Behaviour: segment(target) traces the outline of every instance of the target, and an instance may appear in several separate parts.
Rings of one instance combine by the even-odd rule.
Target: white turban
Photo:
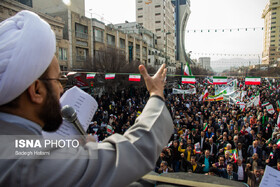
[[[23,93],[29,86],[43,74],[50,64],[56,50],[56,41],[54,32],[51,29],[50,25],[34,13],[26,10],[18,13],[14,16],[0,23],[0,106],[13,100]]]

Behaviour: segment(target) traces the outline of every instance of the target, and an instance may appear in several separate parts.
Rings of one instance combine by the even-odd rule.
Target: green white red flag
[[[227,84],[227,77],[213,77],[213,83],[214,85],[218,85]]]
[[[108,79],[114,79],[115,78],[115,74],[113,73],[107,73],[106,75],[105,73],[105,77],[106,81]]]
[[[280,146],[280,138],[277,142],[278,149]]]
[[[129,81],[134,81],[139,82],[141,79],[141,75],[139,74],[130,74],[129,77]]]
[[[209,92],[208,94],[208,90],[207,88],[203,96],[203,100],[204,102],[207,97],[208,99]]]
[[[271,159],[273,159],[273,155],[274,157],[273,152],[272,153],[271,151],[269,157],[270,155]]]
[[[182,79],[182,83],[185,84],[195,84],[196,81],[194,76],[183,76]]]
[[[209,124],[205,123],[204,122],[203,131],[207,131],[208,127],[208,125]]]
[[[192,74],[190,67],[187,61],[185,67],[184,71],[184,75],[187,76],[191,76]]]
[[[237,161],[237,152],[235,148],[233,151],[233,157],[235,164]]]
[[[245,80],[245,85],[260,85],[261,81],[261,78],[259,77],[246,77]]]
[[[94,79],[96,74],[97,73],[89,73],[86,75],[86,79]]]

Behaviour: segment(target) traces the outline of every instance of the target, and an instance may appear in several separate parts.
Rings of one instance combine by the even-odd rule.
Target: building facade
[[[198,60],[199,65],[203,68],[207,70],[211,70],[210,61],[211,63],[211,58],[209,57],[200,57]]]
[[[269,0],[269,1],[264,10],[263,9],[262,17],[264,20],[264,34],[263,45],[262,60],[262,64],[270,64],[279,63],[280,61],[280,40],[279,42],[280,36],[280,32],[279,28],[280,24],[280,0]]]
[[[174,10],[174,6],[171,2],[171,0],[136,0],[136,22],[140,24],[140,25],[156,34],[157,40],[158,49],[163,50],[167,55],[167,66],[171,66],[175,65],[175,31]]]
[[[148,61],[143,61],[144,64],[155,68],[156,69],[158,69],[166,60],[165,52],[162,50],[158,49],[157,41],[157,37],[153,32],[148,30],[138,23],[136,22],[127,22],[125,23],[117,24],[113,25],[119,30],[134,37],[140,37],[143,41],[143,42],[147,44]],[[168,72],[173,73],[176,71],[174,70],[169,67],[168,68]],[[144,47],[142,51],[143,51],[147,50]]]
[[[16,1],[8,0],[2,0],[4,1],[0,1],[0,22],[14,15],[18,12],[22,10],[28,10],[36,13],[43,19],[50,24],[50,25],[56,36],[56,56],[60,65],[61,70],[64,71],[68,69],[70,63],[69,60],[69,44],[68,40],[63,39],[63,30],[65,23],[60,17],[53,17],[40,12],[33,8],[31,8],[32,4],[32,0],[24,0],[26,1],[20,0]]]
[[[175,57],[176,61],[180,62],[179,65],[186,62],[187,61],[187,57],[185,45],[185,32],[188,20],[191,12],[190,9],[190,0],[172,0],[172,2],[175,7],[175,41],[176,45],[175,52]]]

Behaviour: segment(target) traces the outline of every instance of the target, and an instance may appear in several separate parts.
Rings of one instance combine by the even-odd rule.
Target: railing
[[[75,32],[76,37],[84,39],[88,39],[88,34],[80,32],[75,31],[77,32]]]

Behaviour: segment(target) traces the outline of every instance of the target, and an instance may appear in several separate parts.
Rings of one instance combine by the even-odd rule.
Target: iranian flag
[[[86,79],[94,79],[96,74],[97,73],[90,73],[86,75]]]
[[[207,82],[211,85],[213,85],[213,82],[211,80],[207,79]]]
[[[274,157],[273,152],[272,153],[271,151],[269,157],[270,155],[271,159],[273,159],[273,155]]]
[[[208,90],[207,88],[203,96],[203,101],[205,101],[205,100],[208,96],[209,95]]]
[[[183,77],[182,78],[182,83],[184,84],[188,83],[189,84],[195,84],[196,81],[194,76],[185,76]]]
[[[262,104],[261,107],[264,107],[269,105],[271,103],[268,102],[266,102]]]
[[[107,73],[106,75],[105,73],[105,77],[106,81],[108,79],[114,79],[115,78],[115,74],[113,73]]]
[[[134,81],[139,82],[141,78],[141,75],[139,74],[130,74],[129,77],[129,81]]]
[[[277,142],[278,149],[280,146],[280,138]]]
[[[195,88],[195,85],[193,84],[189,84],[189,85],[191,88]]]
[[[209,124],[205,123],[204,122],[203,131],[207,131],[208,127],[208,125]]]
[[[227,84],[227,77],[213,77],[213,83],[214,85],[218,85]]]
[[[114,133],[113,127],[109,125],[107,125],[107,133],[112,134]]]
[[[261,78],[259,77],[246,77],[245,80],[245,85],[260,85],[261,81]]]
[[[185,67],[184,71],[184,75],[187,76],[191,76],[192,74],[191,70],[187,61]]]
[[[277,121],[277,125],[280,130],[280,112],[279,112]]]
[[[235,148],[232,152],[233,152],[233,157],[235,164],[237,161],[237,152]]]

